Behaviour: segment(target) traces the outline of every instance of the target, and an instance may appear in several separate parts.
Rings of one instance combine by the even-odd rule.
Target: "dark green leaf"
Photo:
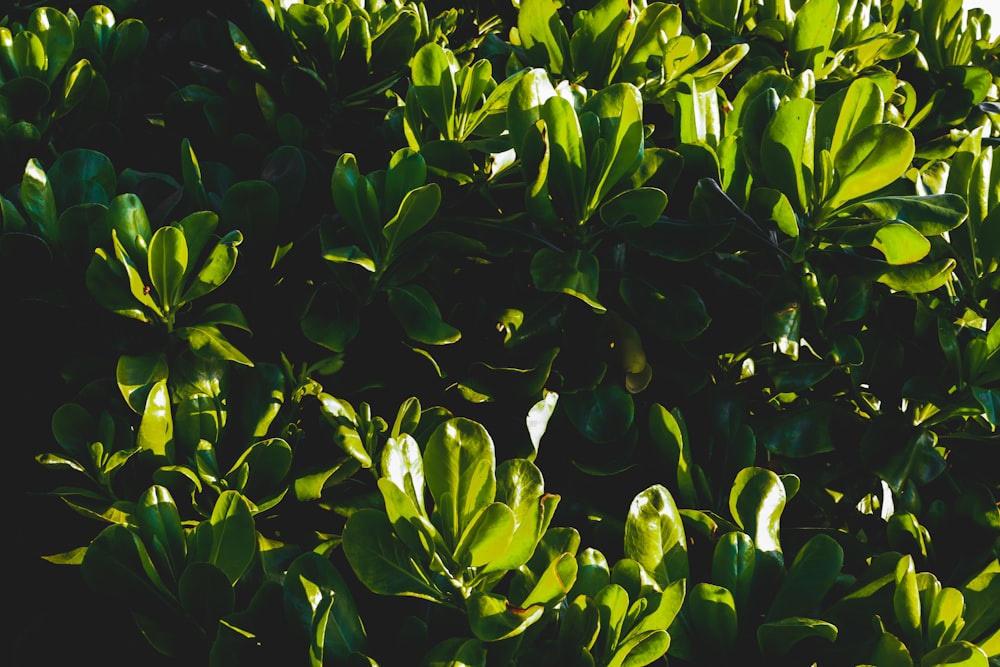
[[[611,443],[620,438],[631,428],[634,418],[635,408],[632,396],[622,386],[606,383],[591,391],[586,390],[563,395],[560,403],[574,427],[591,442],[599,444]]]
[[[607,309],[598,301],[599,277],[600,270],[597,258],[589,252],[573,250],[563,252],[543,247],[534,256],[531,263],[531,275],[536,288],[548,292],[562,292],[578,298],[598,312],[603,312]]]
[[[798,642],[811,638],[819,638],[831,643],[835,641],[838,635],[838,627],[826,621],[808,618],[793,617],[778,621],[765,623],[759,626],[757,630],[758,644],[763,655],[776,657],[786,655]]]
[[[389,307],[399,322],[407,336],[418,342],[434,345],[443,345],[453,343],[461,338],[461,331],[444,322],[438,307],[431,294],[423,287],[412,285],[390,288],[388,292]]]

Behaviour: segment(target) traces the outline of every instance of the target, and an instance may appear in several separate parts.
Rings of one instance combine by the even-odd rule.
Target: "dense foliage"
[[[1000,170],[991,163],[1000,138],[1000,42],[987,15],[953,0],[580,0],[495,0],[454,7],[439,0],[255,0],[203,3],[125,0],[87,7],[16,1],[0,23],[0,262],[8,369],[6,409],[19,531],[12,546],[33,562],[9,574],[30,579],[12,663],[53,664],[53,655],[167,664],[532,665],[601,666],[761,664],[913,666],[1000,665]]]

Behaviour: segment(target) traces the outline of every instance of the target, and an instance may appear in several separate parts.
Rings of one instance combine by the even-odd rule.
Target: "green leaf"
[[[216,326],[206,325],[179,328],[175,332],[178,337],[185,340],[194,352],[205,359],[218,359],[232,361],[247,366],[253,366],[253,362],[249,358],[230,343]]]
[[[944,587],[935,595],[925,624],[927,638],[931,646],[939,647],[956,641],[964,627],[965,623],[963,616],[965,609],[965,601],[961,591],[950,587]]]
[[[170,397],[167,388],[167,383],[165,379],[160,379],[153,384],[147,396],[136,438],[136,445],[141,449],[150,450],[155,456],[168,456],[168,449],[173,443],[173,421],[171,411]]]
[[[131,408],[138,414],[142,414],[145,408],[150,391],[157,382],[167,379],[168,373],[167,360],[163,354],[152,354],[150,355],[136,356],[122,355],[118,360],[116,370],[116,380],[123,397]]]
[[[578,224],[586,222],[592,212],[587,206],[586,180],[588,167],[583,134],[576,111],[568,100],[558,95],[549,98],[543,104],[540,111],[550,149],[547,177],[548,192],[555,206],[567,218]]]
[[[706,330],[711,323],[712,319],[700,294],[690,286],[674,282],[658,287],[654,287],[634,278],[624,277],[619,283],[619,295],[639,321],[654,335],[665,340],[687,342],[695,339]]]
[[[837,156],[844,144],[864,128],[883,122],[884,106],[884,96],[881,89],[871,78],[859,77],[841,92],[830,97],[821,106],[817,115],[817,131],[821,144],[821,148],[826,148],[832,156]]]
[[[515,607],[503,596],[497,594],[474,591],[466,601],[466,609],[472,631],[481,641],[498,641],[519,635],[541,618],[546,608],[540,605],[524,608]]]
[[[258,263],[265,261],[270,262],[273,256],[273,248],[263,244],[272,244],[280,231],[281,219],[280,197],[276,188],[268,182],[261,180],[249,180],[236,183],[227,188],[223,196],[220,216],[224,229],[237,230],[254,242],[253,248],[258,254]]]
[[[371,183],[360,173],[355,156],[350,153],[345,153],[338,160],[331,178],[331,188],[335,207],[357,241],[364,241],[370,254],[375,257],[379,248],[373,235],[375,229],[381,227],[381,218],[377,199]]]
[[[645,227],[650,225],[656,221],[662,213],[667,204],[667,196],[661,189],[649,187],[642,187],[634,189],[627,190],[613,197],[601,206],[600,213],[602,220],[610,227],[614,227],[621,223],[635,221]]]
[[[383,208],[386,212],[399,210],[404,198],[412,191],[424,186],[427,178],[427,166],[422,148],[420,153],[408,148],[403,148],[393,153],[388,164],[388,169],[385,173],[383,200]]]
[[[510,459],[497,466],[497,499],[513,511],[515,527],[509,547],[502,556],[492,560],[483,572],[513,570],[528,562],[552,519],[553,514],[560,500],[559,496],[544,493],[544,485],[541,473],[535,465],[526,459]]]
[[[815,613],[824,597],[836,582],[843,564],[844,556],[843,550],[833,538],[820,534],[810,539],[799,551],[767,612],[766,621],[773,621],[793,616],[802,616]]]
[[[592,307],[595,311],[603,313],[607,309],[598,301],[599,277],[600,268],[597,258],[589,252],[576,249],[563,252],[548,248],[540,248],[533,257],[531,264],[531,275],[536,289],[547,292],[561,292],[575,297]]]
[[[790,66],[797,71],[808,69],[819,70],[825,61],[837,23],[839,5],[838,0],[807,0],[796,12],[789,39],[788,58]]]
[[[536,605],[541,605],[551,609],[560,603],[570,591],[575,583],[578,572],[578,565],[575,555],[567,552],[561,554],[552,560],[520,605],[524,608],[530,608]]]
[[[159,297],[161,308],[165,314],[170,313],[182,304],[179,299],[188,265],[188,248],[183,231],[177,227],[167,226],[159,228],[151,239],[148,250],[148,271],[153,288]]]
[[[108,219],[113,231],[117,232],[118,238],[126,252],[133,262],[146,263],[146,249],[152,234],[149,221],[141,201],[135,194],[123,194],[110,201]]]
[[[421,667],[486,667],[487,661],[487,650],[479,639],[466,639],[459,637],[443,640],[428,651],[421,661]]]
[[[418,342],[433,345],[443,345],[457,342],[461,337],[461,331],[444,322],[438,307],[431,294],[425,288],[412,284],[405,286],[395,287],[388,289],[388,303],[390,309],[399,322],[407,336]]]
[[[539,69],[532,69],[525,73],[518,81],[511,92],[507,109],[507,123],[513,148],[517,151],[518,156],[523,159],[524,141],[529,131],[541,117],[541,108],[545,102],[556,94],[545,70]],[[530,0],[533,5],[550,2],[550,0]],[[518,17],[524,15],[523,10]]]
[[[382,476],[391,481],[413,501],[414,507],[419,509],[421,513],[425,512],[424,494],[425,485],[423,461],[419,446],[412,436],[406,433],[402,433],[389,439],[382,450],[380,467]]]
[[[311,636],[319,629],[323,632],[323,653],[329,660],[340,661],[347,660],[352,653],[365,651],[367,647],[367,637],[350,590],[345,580],[328,559],[314,552],[306,552],[292,561],[284,575],[283,597],[285,615],[293,625]],[[317,623],[316,611],[327,608],[328,614],[323,623]],[[323,606],[320,600],[328,600],[328,606]]]
[[[665,587],[671,582],[688,577],[688,558],[683,523],[669,491],[661,485],[654,485],[636,496],[631,504],[625,527],[625,555],[641,564],[661,587]]]
[[[833,451],[836,449],[832,434],[837,424],[849,418],[847,413],[834,404],[819,402],[781,412],[757,429],[757,440],[770,451],[780,455],[795,458],[804,458]]]
[[[179,512],[168,489],[162,486],[153,485],[140,497],[136,507],[136,522],[141,536],[151,557],[161,573],[173,581],[177,581],[186,560],[187,546]]]
[[[692,472],[693,461],[685,424],[680,412],[676,409],[669,411],[657,402],[650,407],[649,418],[649,429],[654,446],[665,457],[668,470],[676,470],[677,487],[681,501],[686,506],[690,507],[698,505],[698,497]]]
[[[234,612],[236,601],[236,594],[226,575],[218,568],[208,563],[196,562],[188,565],[182,573],[178,582],[178,598],[185,611],[192,615],[202,627],[215,627],[225,617]]]
[[[990,630],[1000,625],[1000,606],[996,605],[995,601],[1000,598],[1000,572],[994,571],[984,571],[975,577],[962,588],[966,607],[964,613],[965,626],[962,631],[960,637],[967,639],[977,640]]]
[[[44,80],[50,84],[55,80],[72,56],[74,49],[74,27],[67,16],[57,9],[50,7],[38,7],[31,15],[27,24],[27,29],[37,35],[44,49],[45,56],[44,69],[45,75]]]
[[[562,396],[561,404],[569,420],[578,431],[591,442],[599,444],[612,443],[625,435],[631,427],[634,420],[635,406],[633,397],[622,387],[616,384],[605,383],[593,391],[580,391]]]
[[[932,291],[946,284],[949,280],[957,264],[955,258],[945,258],[931,263],[921,263],[890,267],[877,280],[896,291],[915,293],[923,293]]]
[[[966,641],[959,641],[935,649],[925,654],[921,660],[920,667],[944,667],[948,666],[963,667],[988,667],[990,663],[986,653],[979,647]]]
[[[183,179],[183,195],[188,207],[192,210],[203,210],[210,209],[208,195],[203,180],[200,164],[189,139],[185,137],[181,142],[180,160]]]
[[[642,163],[643,148],[642,95],[636,87],[629,83],[618,83],[602,89],[590,97],[581,109],[580,114],[592,112],[599,118],[600,136],[604,143],[603,159],[588,162],[587,191],[590,196],[588,208],[594,211],[599,204],[618,183],[632,175]]]
[[[227,478],[245,465],[248,469],[247,477],[240,491],[262,511],[267,508],[268,501],[280,499],[287,488],[283,482],[291,468],[292,460],[292,451],[290,445],[282,438],[270,438],[252,443],[240,456],[227,474]]]
[[[531,62],[544,66],[547,70],[555,75],[567,75],[571,68],[566,61],[570,58],[570,42],[567,31],[557,12],[558,5],[552,0],[524,0],[520,5],[517,15],[517,30],[522,44],[528,53]]]
[[[787,654],[798,642],[811,638],[819,638],[833,643],[838,635],[838,627],[826,621],[808,618],[793,617],[772,622],[762,623],[757,630],[757,637],[761,652],[765,656],[777,657]]]
[[[64,117],[86,100],[94,88],[94,83],[99,76],[88,59],[81,59],[71,66],[67,71],[60,100],[56,109],[53,113],[53,117],[58,118]]]
[[[515,517],[510,508],[504,504],[494,502],[482,508],[470,520],[454,550],[454,558],[461,567],[481,567],[502,557],[510,545],[514,536],[515,526]]]
[[[728,531],[717,542],[713,553],[712,566],[712,581],[732,592],[736,608],[740,615],[744,615],[749,611],[748,607],[755,569],[756,554],[752,540],[747,534],[739,531]]]
[[[880,667],[913,667],[913,661],[905,644],[894,635],[883,631],[869,657],[870,661]]]
[[[112,524],[100,532],[89,545],[81,566],[81,573],[85,582],[95,590],[109,596],[113,599],[127,604],[133,609],[149,610],[171,606],[167,593],[156,585],[146,574],[138,548],[138,536],[120,524]]]
[[[435,182],[410,191],[404,196],[397,212],[386,224],[382,229],[382,233],[386,240],[386,257],[391,260],[402,243],[425,226],[433,217],[437,211],[441,201],[441,193],[440,188]]]
[[[57,216],[55,196],[49,178],[41,164],[38,160],[31,158],[26,165],[20,188],[21,202],[30,219],[39,229],[44,237],[55,240]]]
[[[763,468],[750,467],[742,470],[738,473],[731,489],[729,500],[729,509],[734,519],[740,527],[750,535],[757,550],[764,553],[779,564],[783,563],[780,540],[780,517],[786,502],[785,488],[780,479],[774,472]]]
[[[87,203],[108,204],[115,194],[117,187],[116,172],[109,158],[101,152],[79,148],[66,151],[59,156],[48,171],[48,176],[51,181],[57,207],[62,210],[74,205]]]
[[[530,409],[526,418],[526,424],[532,444],[533,452],[527,459],[533,461],[539,450],[540,442],[546,431],[549,422],[556,409],[559,397],[558,393],[543,389],[543,398],[534,404]]]
[[[601,0],[588,9],[579,9],[573,17],[574,30],[570,43],[570,53],[574,70],[579,73],[587,73],[586,81],[590,88],[601,89],[609,84],[613,71],[625,55],[621,43],[621,32],[625,29],[624,24],[630,16],[631,5],[626,0]]]
[[[496,496],[495,455],[493,441],[481,424],[464,418],[452,418],[438,426],[428,439],[423,456],[426,482],[435,503],[434,523],[443,533],[446,543],[454,548],[472,520],[480,510],[493,502]]]
[[[649,631],[638,636],[631,636],[619,645],[612,660],[608,663],[609,667],[640,667],[651,664],[663,656],[670,646],[671,638],[668,632],[663,629]]]
[[[850,201],[874,192],[894,182],[909,169],[915,152],[915,141],[909,131],[896,125],[882,123],[866,127],[849,139],[834,157],[834,167],[839,181],[825,205],[827,209],[833,210]]]
[[[22,30],[14,34],[12,48],[15,72],[20,76],[45,82],[47,78],[45,73],[46,65],[46,56],[43,42],[38,35],[29,30]]]
[[[765,171],[767,180],[772,186],[787,196],[794,209],[803,213],[811,208],[813,197],[815,104],[809,98],[796,98],[781,104],[764,129],[760,145],[760,159]]]
[[[669,628],[680,613],[686,597],[687,580],[683,579],[672,582],[662,592],[648,592],[641,598],[645,603],[639,617],[626,636],[626,640],[632,638],[644,635],[649,632]]]
[[[921,601],[913,559],[910,555],[906,555],[898,561],[894,572],[896,585],[893,595],[893,607],[895,618],[902,632],[901,638],[909,644],[920,640],[921,631]]]
[[[457,69],[457,64],[439,44],[432,42],[424,45],[413,56],[410,75],[414,86],[414,91],[421,109],[446,139],[458,139],[454,132],[456,87],[453,66]]]
[[[752,216],[759,221],[770,221],[782,232],[793,239],[799,236],[799,226],[798,219],[787,196],[783,192],[770,188],[753,188],[748,205]]]
[[[907,223],[899,221],[891,221],[880,226],[871,245],[876,249],[883,253],[887,262],[892,265],[898,265],[911,264],[920,260],[927,256],[931,248],[930,242],[918,231]]]
[[[228,490],[222,492],[216,502],[209,521],[211,540],[210,552],[205,555],[205,561],[219,568],[234,585],[244,574],[255,556],[257,547],[257,537],[254,520],[249,504],[245,497],[235,491]]]
[[[875,219],[896,220],[907,223],[925,236],[939,235],[958,227],[968,216],[968,205],[963,197],[953,194],[934,194],[923,196],[904,196],[882,197],[864,200],[845,210],[857,214],[865,211]]]
[[[703,582],[695,585],[688,594],[686,601],[686,607],[693,632],[699,637],[710,653],[723,656],[730,651],[737,637],[738,625],[738,616],[733,596],[727,588]]]

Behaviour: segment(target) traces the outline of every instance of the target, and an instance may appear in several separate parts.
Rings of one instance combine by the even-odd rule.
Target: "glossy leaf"
[[[525,459],[511,459],[500,464],[497,468],[497,499],[512,510],[515,522],[510,545],[502,555],[492,560],[484,572],[512,570],[523,565],[530,559],[549,524],[560,499],[558,495],[544,494],[544,485],[541,473],[534,464]]]
[[[386,224],[382,229],[382,233],[386,240],[386,255],[391,258],[400,244],[424,227],[436,213],[441,200],[441,191],[438,185],[433,183],[412,190],[405,195],[395,215]]]
[[[183,286],[188,264],[188,249],[184,234],[179,228],[168,226],[158,229],[150,241],[148,252],[148,271],[152,287],[158,295],[164,313],[171,313],[179,304],[179,297]]]
[[[738,531],[730,531],[721,536],[715,547],[712,562],[712,582],[731,591],[738,614],[745,615],[749,610],[749,603],[755,569],[756,555],[753,543],[748,534]]]
[[[208,554],[204,554],[205,561],[216,566],[235,584],[245,573],[256,553],[257,543],[255,525],[248,501],[240,494],[234,491],[224,491],[219,497],[213,509],[209,524],[211,528],[211,546]]]
[[[739,472],[733,484],[729,499],[729,509],[737,524],[750,535],[757,550],[768,555],[779,563],[783,563],[780,540],[780,518],[786,502],[786,494],[784,486],[778,476],[770,470],[759,468],[745,468]]]
[[[965,641],[960,641],[937,648],[925,654],[920,663],[920,667],[943,667],[947,666],[976,667],[986,667],[990,664],[986,654],[980,647]]]
[[[510,508],[504,504],[494,502],[480,509],[470,520],[454,550],[455,559],[462,567],[480,567],[502,557],[512,542],[515,529],[515,517]]]
[[[849,201],[874,192],[890,184],[903,175],[913,159],[915,148],[913,136],[906,129],[890,124],[875,124],[862,129],[843,145],[841,149],[834,157],[834,167],[838,177],[838,184],[827,206],[835,208]]]
[[[567,552],[561,554],[552,560],[538,578],[533,587],[521,603],[521,607],[528,608],[537,605],[542,605],[548,608],[553,608],[569,593],[575,582],[578,572],[578,564],[574,554]]]
[[[692,454],[686,427],[683,418],[677,409],[667,411],[661,404],[652,404],[649,414],[649,430],[655,447],[665,457],[668,469],[676,469],[676,478],[680,497],[683,505],[690,507],[698,504],[698,496],[694,483]]]
[[[920,260],[927,256],[931,249],[930,242],[914,228],[906,223],[895,221],[881,226],[876,233],[872,246],[884,254],[887,263],[894,265],[911,264]]]
[[[163,575],[174,581],[178,580],[186,559],[187,547],[179,513],[171,495],[165,487],[155,485],[147,490],[139,500],[136,517],[139,530],[147,549]]]
[[[492,439],[480,423],[463,418],[453,418],[438,426],[427,441],[424,453],[424,473],[428,488],[435,502],[434,517],[448,544],[456,545],[474,517],[485,507],[494,501],[496,495],[495,452]]]
[[[789,62],[794,68],[818,70],[826,59],[836,25],[839,7],[837,0],[807,0],[796,13],[789,40]]]
[[[344,552],[356,576],[369,590],[382,595],[406,595],[434,601],[442,599],[443,595],[413,560],[409,550],[393,531],[391,524],[384,513],[373,509],[361,509],[351,515],[343,531],[343,544]]]
[[[769,183],[787,196],[795,209],[800,212],[808,210],[812,204],[812,188],[814,168],[814,157],[815,111],[813,102],[805,97],[790,100],[779,107],[765,127],[760,146],[760,159],[767,167],[767,178]]]
[[[149,390],[143,410],[136,439],[137,446],[141,449],[148,450],[158,456],[166,456],[173,440],[173,420],[169,395],[166,380],[162,379],[156,381]]]
[[[895,290],[914,293],[930,292],[941,287],[947,283],[957,265],[956,259],[951,258],[945,258],[934,262],[913,264],[893,267],[889,269],[879,277],[878,281]]]
[[[669,491],[660,485],[654,485],[635,497],[630,507],[625,526],[625,555],[640,563],[662,588],[671,582],[688,577],[688,555],[683,523]]]
[[[484,641],[497,641],[516,636],[524,632],[527,628],[540,619],[544,611],[544,607],[540,605],[524,608],[515,607],[501,595],[476,591],[466,600],[466,610],[468,614],[470,626],[476,637]]]

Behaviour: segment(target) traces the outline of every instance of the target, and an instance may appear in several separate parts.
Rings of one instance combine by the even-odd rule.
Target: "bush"
[[[85,9],[14,4],[0,27],[0,234],[9,363],[26,369],[7,378],[18,465],[13,508],[23,572],[41,587],[29,591],[12,659],[159,659],[163,664],[564,665],[728,665],[1000,665],[1000,459],[996,446],[1000,404],[1000,170],[991,166],[1000,131],[997,54],[989,16],[956,0],[644,1],[478,3],[474,6],[349,0],[159,3],[124,0]],[[72,590],[69,619],[48,601],[64,585]],[[41,649],[52,635],[77,640]]]

